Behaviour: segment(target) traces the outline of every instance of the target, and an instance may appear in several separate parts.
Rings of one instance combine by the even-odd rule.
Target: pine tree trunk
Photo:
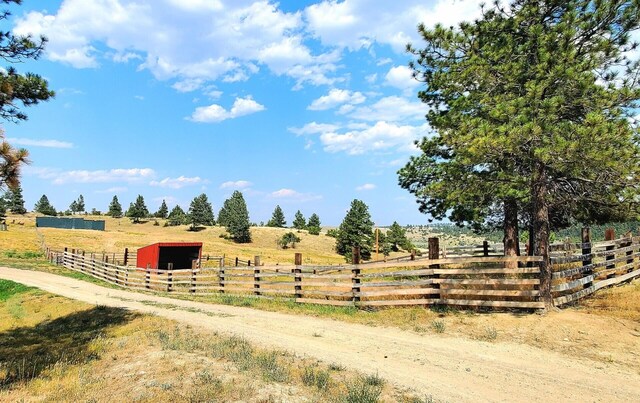
[[[547,175],[545,166],[540,162],[535,162],[534,165],[532,196],[533,196],[533,219],[534,243],[533,247],[534,255],[538,256],[542,256],[543,260],[539,262],[540,270],[540,287],[541,299],[545,304],[547,309],[554,307],[551,292],[551,281],[552,277],[551,266],[549,256],[549,237],[550,233],[549,214],[547,202],[546,198],[547,194]]]
[[[519,241],[518,218],[518,206],[517,201],[513,198],[506,198],[504,201],[504,236],[503,240],[504,248],[504,256],[519,256]],[[518,268],[518,263],[516,262],[505,262],[505,268]]]

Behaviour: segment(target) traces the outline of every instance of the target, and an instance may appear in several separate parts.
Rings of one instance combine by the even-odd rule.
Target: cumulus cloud
[[[23,138],[9,138],[5,139],[12,145],[27,146],[39,147],[54,148],[62,148],[66,149],[74,147],[73,143],[56,140],[46,140]]]
[[[411,120],[423,120],[427,110],[426,105],[420,102],[409,101],[405,98],[396,96],[391,96],[382,98],[373,104],[368,106],[357,107],[349,116],[353,118],[365,121],[389,121],[393,122]]]
[[[189,177],[181,176],[177,178],[172,178],[168,177],[159,181],[151,181],[149,185],[166,188],[179,189],[188,186],[196,185],[204,182],[200,177]]]
[[[227,110],[223,107],[217,104],[213,104],[206,107],[197,107],[189,119],[195,122],[208,123],[217,123],[228,119],[232,119],[251,114],[265,110],[265,107],[255,101],[249,96],[242,98],[236,98],[230,110]]]
[[[303,127],[298,128],[294,127],[288,128],[289,131],[297,135],[318,134],[337,130],[340,126],[332,124],[318,123],[314,122],[305,124]]]
[[[248,181],[244,180],[240,180],[236,181],[229,181],[225,182],[220,185],[220,189],[229,189],[240,190],[248,188],[252,185],[252,183]]]
[[[322,196],[310,193],[302,193],[295,190],[286,188],[282,188],[269,194],[269,197],[276,199],[279,199],[283,201],[288,201],[305,202],[314,200],[318,200],[322,198]]]
[[[388,72],[385,77],[387,84],[396,88],[400,89],[409,93],[422,84],[418,81],[412,77],[412,71],[409,67],[405,66],[396,66],[391,68]]]
[[[372,126],[367,126],[366,128],[347,131],[343,133],[335,132],[327,132],[320,135],[320,140],[323,145],[325,151],[333,153],[344,152],[350,155],[358,155],[366,152],[401,151],[406,151],[414,149],[413,145],[414,141],[428,134],[428,126],[426,123],[420,126],[402,125],[381,121]]]
[[[52,179],[52,183],[58,185],[72,183],[97,183],[120,182],[133,183],[151,179],[155,176],[155,170],[148,168],[114,169],[106,170],[79,170],[63,171],[58,169],[48,168],[40,168],[26,167],[25,172],[27,174],[36,176],[42,179]]]
[[[353,92],[348,90],[336,89],[331,89],[327,95],[322,96],[311,103],[307,109],[311,110],[320,111],[330,109],[344,104],[355,105],[363,103],[367,98],[360,92]]]
[[[288,12],[281,10],[277,4],[267,0],[226,2],[201,0],[168,0],[159,7],[154,0],[64,0],[55,13],[33,11],[17,19],[14,30],[16,34],[46,35],[49,39],[46,56],[51,60],[65,63],[77,68],[97,68],[102,61],[128,62],[140,59],[139,68],[148,70],[158,79],[196,80],[213,81],[220,79],[229,82],[245,80],[258,70],[257,65],[264,65],[277,75],[287,75],[293,78],[298,86],[308,82],[315,85],[332,83],[338,80],[333,75],[340,52],[314,54],[304,42],[306,36],[302,12]]]
[[[368,183],[357,187],[356,188],[357,191],[362,191],[373,190],[377,187],[375,186],[377,185]]]

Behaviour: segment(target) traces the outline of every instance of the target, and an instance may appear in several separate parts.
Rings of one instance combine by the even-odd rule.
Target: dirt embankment
[[[0,268],[0,277],[40,288],[46,291],[89,303],[126,308],[157,315],[213,331],[239,334],[260,345],[285,349],[302,356],[311,356],[330,363],[336,363],[368,373],[377,373],[394,383],[446,401],[530,401],[534,400],[557,401],[640,401],[640,375],[636,369],[618,364],[571,357],[554,352],[514,343],[495,343],[426,334],[418,334],[393,328],[372,327],[317,318],[262,311],[246,308],[205,304],[111,289],[69,278],[46,273],[5,268]]]

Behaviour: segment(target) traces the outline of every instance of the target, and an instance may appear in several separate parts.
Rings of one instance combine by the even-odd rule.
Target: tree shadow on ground
[[[37,378],[41,373],[57,364],[78,364],[99,358],[100,349],[91,346],[92,342],[102,336],[109,328],[129,322],[140,315],[121,308],[98,306],[91,309],[78,312],[53,320],[42,322],[32,327],[24,327],[13,329],[0,333],[0,389],[6,389],[15,383],[27,381]]]

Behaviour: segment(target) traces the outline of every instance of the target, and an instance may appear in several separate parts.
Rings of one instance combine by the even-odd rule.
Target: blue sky
[[[216,212],[235,188],[244,192],[252,222],[267,221],[277,203],[283,208],[289,225],[298,209],[307,217],[315,211],[324,225],[339,225],[353,198],[365,201],[376,225],[427,223],[427,217],[419,213],[413,197],[397,185],[397,171],[416,151],[412,142],[431,133],[424,118],[427,108],[416,99],[420,84],[411,79],[404,47],[408,41],[421,45],[416,33],[417,23],[450,25],[478,16],[480,0],[396,0],[292,1],[216,0],[80,0],[46,1],[25,0],[21,7],[12,7],[11,28],[16,34],[43,34],[50,38],[44,58],[17,66],[20,72],[33,71],[48,79],[56,99],[25,110],[30,120],[17,124],[1,123],[11,144],[29,149],[33,163],[23,171],[22,185],[28,210],[45,193],[56,208],[64,210],[82,193],[87,207],[104,211],[115,194],[125,208],[140,193],[153,212],[165,198],[170,208],[179,203],[186,211],[192,198],[206,192]]]

